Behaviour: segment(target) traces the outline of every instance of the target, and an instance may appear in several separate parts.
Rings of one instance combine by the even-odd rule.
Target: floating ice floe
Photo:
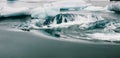
[[[21,8],[17,7],[13,7],[5,6],[4,7],[0,7],[0,17],[6,17],[17,16],[26,15],[30,15],[29,12],[29,8],[25,7],[19,7]]]

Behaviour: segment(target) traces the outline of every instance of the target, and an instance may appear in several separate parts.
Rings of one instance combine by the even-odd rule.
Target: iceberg
[[[102,42],[106,41],[104,42],[120,41],[120,20],[111,18],[104,18],[101,16],[93,14],[77,14],[69,13],[66,13],[62,14],[58,14],[55,16],[48,16],[44,19],[40,18],[42,19],[34,19],[28,22],[23,24],[23,25],[18,26],[18,28],[19,28],[26,31],[27,30],[35,29],[36,30],[43,30],[52,34],[56,34],[60,35],[61,38],[62,36],[62,35],[66,37],[72,38],[74,39],[78,38],[76,39],[81,39],[93,41],[95,40],[96,41],[104,41]]]
[[[38,24],[36,26],[38,26],[38,28],[34,27],[32,27],[34,29],[48,29],[57,28],[61,28],[68,27],[74,25],[80,25],[81,30],[82,29],[85,28],[83,29],[88,29],[92,27],[95,27],[95,25],[100,24],[104,24],[107,22],[105,21],[106,22],[102,21],[105,19],[100,16],[98,16],[91,14],[87,15],[79,14],[71,14],[65,13],[67,14],[58,14],[55,16],[49,16],[44,19],[39,19],[38,21],[38,19],[34,20],[34,19],[31,21],[36,21],[37,20],[37,22],[34,22],[34,25],[35,27],[35,24]],[[100,23],[97,21],[103,22],[105,23]],[[42,27],[39,27],[40,25]],[[41,23],[42,21],[42,25]],[[33,26],[33,24],[31,25]]]
[[[62,34],[63,35],[70,38],[84,39],[89,40],[93,40],[98,41],[96,40],[109,41],[120,41],[120,35],[119,37],[120,29],[120,20],[119,20],[115,18],[115,19],[111,17],[109,18],[105,18],[104,16],[102,17],[100,13],[100,15],[94,14],[96,13],[91,13],[87,14],[79,13],[81,10],[81,12],[84,11],[101,11],[105,12],[110,10],[108,10],[109,5],[108,7],[104,7],[94,6],[90,4],[89,4],[82,0],[78,1],[68,0],[70,1],[63,1],[55,2],[48,4],[43,5],[43,6],[32,9],[30,13],[32,18],[33,18],[32,20],[17,27],[23,30],[28,30],[32,29],[41,30],[41,29],[45,31],[47,30],[47,32],[52,34],[56,34],[60,35],[60,38]],[[78,13],[76,12],[77,10],[78,12]],[[112,34],[113,36],[113,37],[111,36]]]

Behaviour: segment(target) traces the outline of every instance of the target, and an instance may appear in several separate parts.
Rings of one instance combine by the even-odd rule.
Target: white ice
[[[107,8],[96,6],[89,6],[83,10],[90,11],[105,11],[106,9]]]
[[[9,16],[15,16],[16,14],[16,16],[20,15],[24,15],[30,13],[31,15],[31,17],[36,18],[41,18],[39,19],[44,18],[48,16],[54,16],[60,13],[60,9],[63,8],[68,8],[75,7],[82,8],[86,7],[86,8],[82,10],[95,11],[103,11],[106,9],[103,7],[92,6],[90,3],[85,2],[87,1],[81,0],[73,0],[75,1],[71,0],[67,1],[68,0],[62,0],[60,1],[53,2],[51,3],[47,3],[42,6],[30,9],[28,8],[30,7],[11,7],[13,6],[12,3],[10,7],[9,5],[11,4],[4,4],[4,6],[0,6],[1,11],[0,12],[1,15],[0,16],[8,17]],[[29,0],[32,1],[34,0]],[[40,0],[35,0],[38,1]],[[17,3],[16,1],[15,4]],[[23,0],[19,0],[21,1]]]
[[[90,5],[92,5],[86,2],[84,1],[86,0],[68,0],[70,1],[66,0],[61,0],[63,1],[58,1],[50,4],[53,6],[56,6],[61,8],[68,7],[81,7]]]
[[[90,37],[95,39],[102,40],[115,41],[120,41],[120,34],[118,33],[94,33],[92,34],[88,34],[89,37],[90,35]]]
[[[62,8],[74,8],[75,7],[80,8],[79,12],[80,11],[83,11],[81,10],[90,11],[97,11],[110,12],[106,7],[94,6],[92,4],[88,3],[84,0],[68,0],[70,1],[66,0],[63,0],[59,1],[51,3],[44,4],[43,6],[36,8],[31,11],[31,16],[34,18],[44,18],[48,16],[54,16],[60,13],[61,13],[60,10]],[[82,8],[82,10],[81,9]]]
[[[60,13],[59,9],[57,9],[53,7],[39,7],[37,8],[36,8],[32,10],[31,10],[30,14],[31,12],[31,17],[36,18],[42,19],[41,18],[43,19],[47,17],[48,16],[54,16]]]
[[[74,25],[80,25],[80,28],[85,28],[89,27],[89,24],[93,22],[95,22],[99,20],[103,20],[105,19],[100,16],[96,17],[99,19],[94,18],[90,15],[87,15],[87,17],[77,16],[74,18],[74,21],[64,22],[65,18],[66,19],[70,20],[68,18],[64,17],[62,19],[63,22],[61,24],[57,24],[57,23],[56,19],[57,21],[56,17],[55,17],[53,22],[48,26],[50,27],[45,26],[41,27],[40,28],[36,28],[32,27],[35,29],[39,29],[43,28],[44,30],[44,27],[46,28],[45,29],[56,28],[64,28]]]
[[[67,1],[68,0],[61,0],[63,1],[52,2],[54,3],[44,4],[43,6],[36,8],[31,11],[31,16],[34,18],[44,18],[48,16],[54,16],[60,13],[60,8],[65,8],[68,7],[66,8],[73,7],[81,7],[79,8],[83,7],[87,6],[86,7],[90,5],[92,5],[87,3],[83,0],[74,0],[76,1],[71,0]]]
[[[18,8],[20,7],[16,7],[12,8],[14,7],[5,6],[0,8],[1,12],[0,10],[0,16],[3,17],[18,16],[23,15],[29,15],[29,8],[25,7],[22,7]]]

